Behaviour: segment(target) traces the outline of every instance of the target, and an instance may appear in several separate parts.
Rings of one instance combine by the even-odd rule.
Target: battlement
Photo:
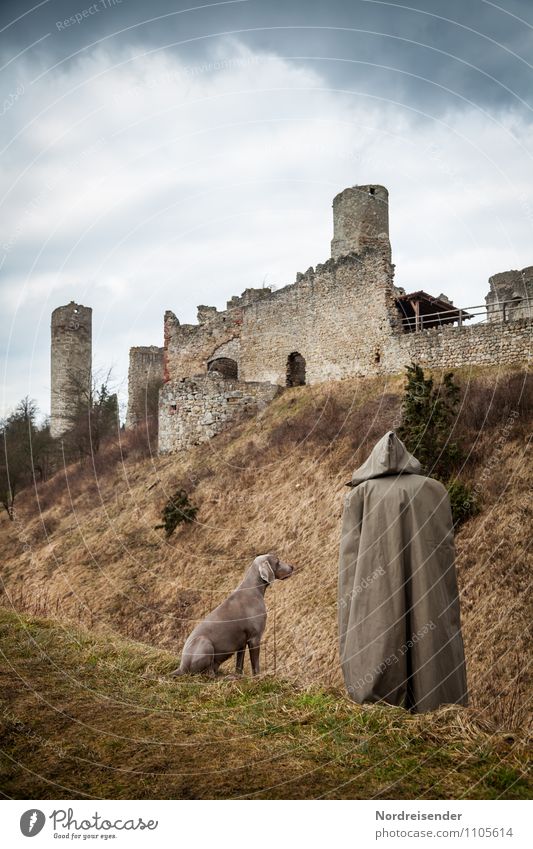
[[[268,287],[262,288],[249,288],[245,289],[241,296],[233,296],[227,303],[227,310],[237,307],[246,306],[268,297],[272,294],[272,289]]]

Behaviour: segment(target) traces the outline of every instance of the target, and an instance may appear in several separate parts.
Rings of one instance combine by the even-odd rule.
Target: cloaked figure
[[[448,493],[440,482],[422,475],[420,462],[410,454],[394,432],[389,431],[376,445],[366,462],[354,472],[344,506],[340,552],[338,595],[338,616],[341,664],[348,693],[358,703],[383,701],[416,712],[430,711],[449,703],[466,705],[467,687],[456,575],[453,525]]]

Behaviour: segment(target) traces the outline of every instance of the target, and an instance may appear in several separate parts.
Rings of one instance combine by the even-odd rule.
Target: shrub
[[[397,433],[410,452],[414,454],[421,463],[427,473],[438,479],[445,481],[449,479],[452,472],[462,459],[462,452],[456,443],[451,441],[451,435],[456,417],[459,402],[460,392],[451,372],[445,374],[441,383],[435,387],[432,377],[426,377],[422,368],[417,364],[413,363],[406,367],[407,379],[402,407],[402,421]]]
[[[458,526],[479,512],[479,506],[475,497],[470,488],[458,479],[454,479],[447,483],[447,488],[450,501],[454,526]]]
[[[456,421],[460,395],[460,388],[454,381],[454,375],[450,372],[445,374],[440,384],[435,386],[433,378],[425,376],[423,369],[414,363],[407,367],[407,379],[402,407],[402,423],[397,433],[406,445],[407,449],[419,459],[426,473],[446,484],[450,500],[453,522],[456,527],[479,512],[477,501],[471,489],[452,474],[463,460],[463,451],[451,438]]]
[[[191,503],[185,489],[180,488],[169,498],[162,512],[162,517],[163,523],[154,527],[157,529],[164,528],[166,537],[169,538],[180,523],[193,523],[199,508]]]

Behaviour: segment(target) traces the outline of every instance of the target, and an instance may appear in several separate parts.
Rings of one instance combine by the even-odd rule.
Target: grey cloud
[[[185,65],[206,61],[228,32],[239,32],[239,39],[253,50],[272,51],[287,57],[306,57],[301,61],[314,62],[330,86],[355,89],[368,96],[385,96],[436,115],[470,101],[481,107],[531,105],[533,12],[529,0],[503,0],[498,5],[478,0],[430,0],[401,3],[372,0],[248,0],[236,3],[198,4],[199,8],[188,12],[194,4],[158,0],[149,4],[135,0],[95,0],[63,0],[42,6],[9,27],[9,23],[21,14],[21,3],[3,3],[0,24],[8,27],[4,34],[14,56],[17,50],[50,33],[35,50],[41,54],[43,68],[60,61],[76,61],[66,58],[98,41],[112,51],[129,45],[138,50],[165,49],[176,54]],[[57,29],[61,22],[92,7],[101,10],[64,29]]]
[[[529,153],[533,139],[530,113],[505,86],[527,100],[531,86],[531,71],[519,57],[531,58],[531,29],[481,0],[419,3],[423,11],[458,19],[462,26],[387,4],[356,2],[252,2],[207,8],[143,25],[108,39],[109,34],[176,8],[174,3],[124,1],[60,32],[54,23],[92,4],[74,0],[45,4],[4,31],[4,62],[49,32],[49,36],[7,67],[1,78],[4,96],[24,87],[2,113],[5,140],[18,137],[2,158],[3,229],[0,238],[1,283],[0,308],[7,319],[4,346],[8,353],[8,375],[3,387],[7,409],[29,390],[47,410],[49,314],[54,307],[74,299],[93,307],[96,362],[114,366],[117,380],[123,387],[130,344],[161,344],[163,309],[172,308],[183,321],[194,321],[196,303],[223,304],[250,285],[290,284],[297,271],[327,259],[331,234],[331,199],[342,187],[359,182],[385,182],[391,195],[391,234],[398,284],[447,293],[465,306],[482,302],[489,273],[531,264],[533,178]],[[1,5],[2,27],[25,9],[18,3]],[[508,12],[528,18],[530,3],[505,2]],[[160,49],[172,41],[196,39],[178,48]],[[210,35],[239,30],[239,36]],[[99,47],[83,48],[101,38]]]

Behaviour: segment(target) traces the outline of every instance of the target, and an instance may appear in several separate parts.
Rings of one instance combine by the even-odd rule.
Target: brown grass
[[[303,569],[293,580],[273,587],[266,598],[270,612],[263,650],[263,665],[266,671],[303,685],[340,686],[336,630],[337,556],[344,484],[380,436],[397,422],[403,378],[352,380],[287,390],[262,413],[182,456],[141,458],[131,447],[118,460],[94,467],[69,467],[37,490],[21,496],[16,523],[0,520],[0,535],[4,549],[2,575],[5,594],[21,610],[64,617],[93,627],[110,626],[127,635],[179,652],[183,641],[195,622],[236,585],[254,555],[273,549]],[[477,490],[483,511],[463,527],[457,537],[458,567],[470,688],[473,704],[507,728],[525,726],[531,678],[527,668],[527,629],[531,618],[528,607],[526,528],[531,527],[530,471],[526,461],[526,435],[531,423],[531,378],[518,371],[500,372],[478,370],[461,376],[465,396],[454,435],[469,450],[463,476]],[[181,527],[167,542],[162,531],[154,531],[165,501],[178,485],[184,485],[200,508],[196,524]]]

